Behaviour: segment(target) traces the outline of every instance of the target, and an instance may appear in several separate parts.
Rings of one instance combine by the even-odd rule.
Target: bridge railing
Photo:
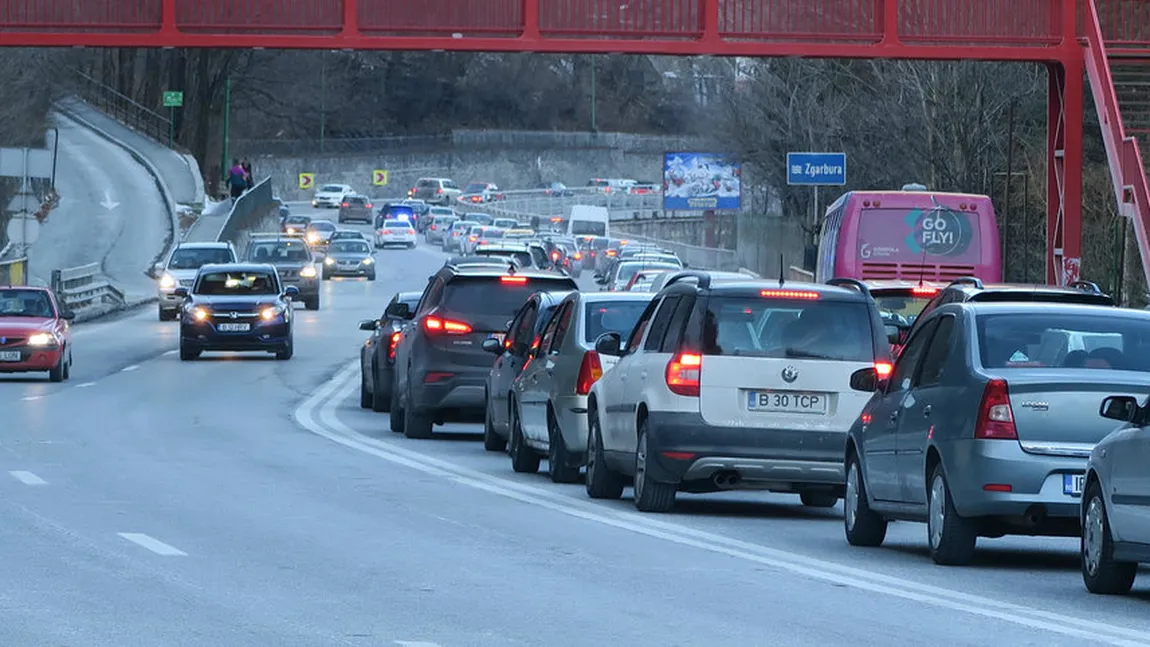
[[[160,143],[164,144],[168,142],[171,123],[169,118],[137,102],[123,93],[78,70],[74,70],[78,93],[93,106]]]
[[[77,312],[96,306],[121,306],[125,304],[125,295],[121,290],[108,281],[100,278],[100,266],[97,262],[77,267],[52,270],[51,287],[64,307]]]
[[[259,225],[261,220],[267,215],[268,208],[276,204],[273,194],[271,176],[258,183],[252,188],[236,199],[216,239],[220,241],[237,242],[241,234]]]

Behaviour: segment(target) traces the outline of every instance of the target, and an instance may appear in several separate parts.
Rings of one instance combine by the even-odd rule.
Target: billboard
[[[663,210],[737,210],[741,208],[741,165],[727,155],[711,153],[666,153],[664,159],[663,188]]]

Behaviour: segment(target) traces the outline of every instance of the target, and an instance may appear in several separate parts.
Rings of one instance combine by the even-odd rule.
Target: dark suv
[[[393,296],[380,319],[360,321],[359,330],[368,331],[372,333],[360,349],[361,371],[361,407],[371,409],[377,412],[387,412],[391,404],[395,354],[401,334],[401,329],[406,320],[396,315],[412,311],[417,305],[421,294],[417,292],[400,292]]]
[[[1086,281],[1078,281],[1065,286],[1010,284],[984,284],[979,278],[965,277],[953,281],[924,306],[910,326],[902,326],[894,322],[884,321],[888,325],[897,325],[904,330],[899,336],[900,347],[935,308],[951,303],[980,302],[1037,302],[1115,306],[1114,300],[1100,290],[1099,285]]]
[[[481,422],[485,412],[484,387],[493,362],[491,355],[481,347],[486,339],[505,335],[510,322],[532,293],[540,291],[569,291],[578,289],[573,279],[552,272],[524,271],[513,273],[498,267],[446,265],[431,277],[414,312],[396,311],[406,320],[396,352],[394,385],[390,410],[392,430],[413,438],[429,438],[433,424],[447,422]]]
[[[368,197],[357,195],[349,195],[344,197],[339,209],[338,220],[339,225],[352,220],[370,224],[373,218],[373,206]]]

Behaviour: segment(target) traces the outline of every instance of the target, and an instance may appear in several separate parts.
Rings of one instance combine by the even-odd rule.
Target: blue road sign
[[[846,153],[820,152],[788,152],[786,161],[787,169],[787,184],[805,186],[842,186],[846,184]]]

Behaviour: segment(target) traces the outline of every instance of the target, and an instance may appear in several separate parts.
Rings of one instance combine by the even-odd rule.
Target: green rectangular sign
[[[163,107],[182,107],[183,103],[183,91],[165,91],[163,94]]]

